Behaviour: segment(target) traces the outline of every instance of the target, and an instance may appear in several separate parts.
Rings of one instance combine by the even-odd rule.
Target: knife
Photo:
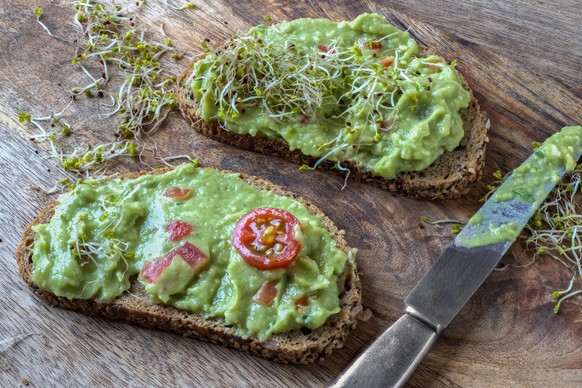
[[[567,170],[573,169],[582,152],[582,127],[567,127],[551,137],[506,179],[438,258],[404,300],[406,306],[404,315],[390,327],[336,379],[331,387],[400,387],[405,383],[437,338],[450,323],[495,267],[500,259],[516,239],[529,220]]]

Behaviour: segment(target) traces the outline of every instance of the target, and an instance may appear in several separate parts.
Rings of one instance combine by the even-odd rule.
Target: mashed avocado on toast
[[[142,285],[152,301],[195,313],[206,318],[217,318],[237,328],[237,334],[243,338],[256,335],[262,342],[274,334],[302,327],[314,329],[324,324],[327,318],[339,312],[338,278],[344,271],[350,253],[338,247],[322,219],[310,211],[305,203],[267,190],[260,190],[233,174],[195,166],[189,162],[163,174],[146,174],[133,179],[104,179],[83,181],[71,192],[60,197],[49,222],[32,226],[35,238],[32,254],[32,280],[39,287],[59,297],[102,301],[113,300],[128,291],[136,281]]]
[[[203,57],[195,62],[186,81],[195,105],[196,116],[206,121],[218,121],[230,131],[242,135],[262,135],[287,143],[291,150],[299,149],[305,155],[335,162],[337,168],[343,169],[342,163],[347,162],[384,179],[392,179],[400,172],[424,170],[446,151],[451,151],[459,145],[464,135],[463,120],[459,112],[468,107],[472,98],[454,67],[435,55],[422,56],[416,43],[409,34],[387,23],[384,17],[377,14],[362,14],[352,21],[335,22],[327,19],[299,19],[272,25],[258,25],[245,34],[235,36],[222,47],[207,51]]]

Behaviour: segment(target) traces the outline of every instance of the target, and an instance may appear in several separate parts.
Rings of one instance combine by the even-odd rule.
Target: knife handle
[[[356,387],[360,388],[385,387],[400,387],[405,383],[437,338],[437,334],[433,329],[410,315],[405,314],[389,328],[360,355],[335,381],[332,385],[333,388],[339,388]]]

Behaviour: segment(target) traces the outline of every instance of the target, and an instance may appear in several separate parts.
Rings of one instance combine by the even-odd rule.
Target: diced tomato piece
[[[317,47],[319,50],[320,51],[324,53],[333,54],[337,53],[338,52],[334,49],[329,50],[331,49],[330,48],[324,45],[318,45]],[[322,57],[324,57],[323,55]]]
[[[193,193],[190,189],[186,188],[174,187],[170,187],[164,192],[164,196],[175,199],[181,201],[187,200],[191,197]]]
[[[255,296],[255,301],[260,304],[264,306],[270,306],[273,302],[277,295],[276,283],[269,281],[265,281]]]
[[[394,61],[394,58],[391,56],[389,56],[378,62],[382,65],[386,67],[388,67],[392,65]]]
[[[381,43],[378,41],[375,41],[368,43],[368,47],[372,49],[377,50],[381,49]]]
[[[294,300],[294,302],[297,308],[302,308],[308,306],[309,302],[309,298],[306,296],[304,295]]]
[[[195,270],[199,270],[203,266],[209,261],[209,257],[205,255],[202,251],[192,244],[188,242],[184,242],[183,244],[171,250],[163,256],[147,262],[143,266],[141,274],[146,281],[150,283],[155,283],[165,269],[171,265],[174,258],[178,255]]]
[[[161,275],[164,269],[170,266],[175,255],[172,250],[165,255],[159,258],[146,262],[143,267],[141,275],[146,281],[150,283],[154,283]]]
[[[170,234],[170,241],[178,241],[188,236],[192,232],[193,228],[191,224],[184,221],[178,220],[174,220],[169,223],[167,229]]]
[[[360,43],[362,44],[361,45],[366,48],[374,50],[380,50],[382,46],[380,41],[365,41]]]
[[[188,242],[184,242],[179,248],[179,252],[178,253],[191,267],[195,269],[201,265],[206,263],[210,259],[203,252],[194,245]]]

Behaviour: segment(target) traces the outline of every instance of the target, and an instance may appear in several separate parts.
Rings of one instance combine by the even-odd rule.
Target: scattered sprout
[[[94,146],[86,144],[78,147],[71,153],[67,155],[60,155],[60,159],[64,169],[79,174],[85,173],[91,170],[96,165],[106,164],[110,160],[123,156],[138,156],[139,145],[132,141],[123,140]]]
[[[451,233],[454,235],[458,234],[462,230],[462,226],[459,224],[455,224],[451,225]]]
[[[37,22],[49,36],[63,41],[69,43],[73,43],[72,41],[61,38],[53,34],[50,30],[47,25],[42,22],[41,19],[43,12],[42,8],[40,7],[35,7],[33,11],[35,17]]]
[[[35,336],[41,337],[45,345],[48,343],[48,339],[44,334],[40,333],[30,333],[28,334],[23,334],[12,337],[5,338],[0,340],[0,354],[22,341],[30,337]]]
[[[458,226],[460,232],[460,230],[464,224],[460,221],[453,219],[443,219],[431,221],[428,217],[423,215],[422,217],[421,215],[421,221],[429,225],[438,226],[442,225],[443,224],[453,224]]]
[[[105,165],[109,160],[123,156],[140,156],[144,148],[143,137],[158,128],[177,106],[174,91],[176,77],[165,73],[160,61],[164,55],[171,54],[174,60],[180,60],[183,55],[176,53],[170,40],[161,25],[162,42],[148,39],[144,30],[140,28],[136,19],[130,15],[130,5],[126,8],[90,0],[73,1],[76,12],[74,22],[81,30],[86,40],[77,51],[71,62],[81,70],[89,79],[88,85],[71,87],[71,101],[62,111],[45,117],[34,117],[23,111],[18,113],[19,122],[35,126],[39,132],[30,138],[34,142],[48,141],[51,155],[60,160],[65,170],[87,175],[98,165]],[[80,95],[89,98],[105,98],[110,101],[105,106],[112,109],[99,117],[118,116],[115,141],[99,145],[82,145],[68,151],[69,144],[62,140],[76,132],[63,118],[65,112]],[[112,70],[125,75],[121,85],[114,91],[109,83]],[[38,6],[33,11],[40,24],[52,35],[40,20],[43,10]],[[94,69],[96,65],[100,68],[97,75],[87,69]],[[189,2],[184,5],[190,9],[194,3]],[[137,8],[145,2],[136,2]]]
[[[178,6],[171,4],[170,3],[168,0],[165,1],[166,4],[169,8],[177,11],[187,9],[196,9],[197,7],[193,1],[185,2],[182,5]]]
[[[31,114],[26,113],[22,111],[21,111],[19,112],[18,113],[18,118],[20,123],[30,123],[31,121]]]
[[[339,160],[336,164],[336,168],[340,171],[346,173],[345,180],[344,178],[344,183],[341,189],[342,191],[347,186],[347,182],[350,175],[350,171],[349,169],[342,166],[340,161]]]
[[[568,288],[563,291],[556,292],[552,295],[559,299],[555,307],[555,312],[558,312],[562,302],[571,297],[582,293],[582,265],[581,261],[582,243],[582,202],[581,188],[582,172],[582,164],[580,164],[571,172],[567,173],[563,179],[553,190],[545,201],[530,220],[521,238],[525,240],[526,247],[532,252],[534,259],[540,257],[550,257],[558,261],[574,273],[573,277]],[[579,285],[578,290],[572,291],[575,284]]]
[[[124,138],[134,137],[139,138],[142,133],[154,131],[166,118],[169,112],[176,108],[176,99],[173,91],[176,77],[165,75],[159,60],[167,53],[174,53],[172,42],[161,25],[160,29],[164,39],[164,43],[145,39],[145,31],[140,29],[134,17],[122,16],[125,12],[103,4],[86,0],[74,2],[77,12],[75,20],[88,40],[82,50],[76,54],[71,62],[80,66],[92,82],[86,86],[72,90],[72,95],[76,96],[82,93],[88,96],[108,96],[112,101],[114,109],[106,116],[120,115],[120,121],[117,127],[117,133]],[[125,80],[116,92],[112,93],[105,89],[109,81],[109,66],[114,66],[126,74]],[[100,76],[93,76],[82,64],[91,59],[96,59],[102,67]]]
[[[37,22],[51,37],[55,37],[55,36],[45,24],[40,20],[42,15],[42,9],[41,7],[37,7],[35,8],[34,9],[34,14],[36,18]]]
[[[554,308],[556,314],[565,300],[574,296],[582,294],[582,263],[581,259],[582,251],[582,189],[582,164],[578,164],[574,170],[566,174],[562,180],[552,191],[528,222],[519,239],[525,243],[526,247],[532,254],[532,260],[529,264],[515,267],[526,267],[538,258],[549,257],[556,260],[575,274],[572,278],[567,288],[561,291],[552,292],[552,297],[558,300]],[[488,199],[504,180],[508,177],[498,170],[493,173],[495,181],[488,185],[489,192],[479,201],[483,202]],[[421,220],[430,225],[436,225],[456,220],[446,220],[430,221],[426,216],[422,216]],[[461,223],[453,225],[452,233],[456,235],[461,229]],[[515,194],[525,197],[531,195],[521,192]],[[533,148],[539,148],[539,143],[533,142]],[[573,288],[578,284],[578,289]]]
[[[196,167],[199,167],[201,163],[199,159],[198,158],[194,158],[194,160],[191,156],[187,155],[176,155],[167,157],[160,159],[162,163],[169,167],[173,167],[175,166],[168,162],[181,159],[187,159],[190,163]]]

